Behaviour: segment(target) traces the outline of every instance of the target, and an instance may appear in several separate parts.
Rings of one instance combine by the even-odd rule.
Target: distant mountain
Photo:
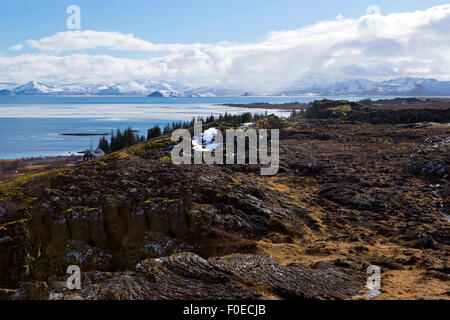
[[[14,93],[10,90],[6,89],[2,89],[1,91],[0,89],[0,96],[12,96],[13,94]]]
[[[11,95],[124,95],[158,97],[210,97],[251,96],[255,94],[240,88],[218,87],[191,87],[178,83],[166,81],[140,80],[131,80],[127,81],[95,84],[71,84],[59,85],[34,81],[23,84],[16,84],[8,82],[0,82],[0,96]],[[363,79],[334,82],[328,82],[324,79],[314,77],[298,81],[288,88],[276,94],[282,96],[309,95],[332,96],[344,96],[348,95],[359,96],[450,96],[450,82],[427,79],[407,77],[388,80],[377,82]]]
[[[93,92],[93,94],[102,95],[144,95],[148,93],[148,89],[144,86],[135,81],[128,81],[126,82],[121,82],[110,86],[106,86],[106,85],[101,88],[99,88]]]
[[[170,82],[143,80],[133,80],[114,83],[88,84],[78,84],[56,85],[34,81],[29,82],[21,85],[9,83],[0,83],[0,95],[124,95],[145,96],[158,90],[162,92],[164,96],[184,96],[183,90],[188,90],[189,88],[181,84]]]
[[[53,94],[57,94],[62,91],[62,89],[57,87],[34,81],[31,81],[23,85],[21,85],[13,89],[12,92],[16,95],[36,95]]]
[[[192,93],[189,95],[187,96],[192,97],[217,97],[217,95],[211,92],[203,92],[199,93]]]
[[[197,88],[194,88],[184,91],[186,97],[235,97],[243,95],[246,91],[242,89],[227,88],[221,87],[201,87]]]
[[[147,96],[149,97],[156,98],[160,98],[164,97],[163,93],[162,93],[159,91],[155,91],[153,92]]]
[[[303,95],[310,94],[326,96],[359,95],[414,96],[450,96],[450,82],[439,81],[432,79],[425,79],[419,78],[405,77],[377,82],[363,79],[337,82],[329,84],[316,84],[309,86],[304,83],[298,83],[289,89],[279,93],[282,95]]]
[[[161,89],[163,90],[157,90],[148,95],[148,97],[163,97],[167,98],[172,97],[183,97],[184,95],[182,92],[174,90],[167,90]]]

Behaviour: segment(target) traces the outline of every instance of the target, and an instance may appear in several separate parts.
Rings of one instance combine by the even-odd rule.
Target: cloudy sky
[[[33,80],[63,84],[72,83],[96,83],[137,79],[170,80],[193,86],[217,86],[242,88],[256,92],[271,92],[288,87],[297,81],[326,81],[362,78],[376,80],[405,76],[421,77],[450,80],[450,2],[429,0],[367,1],[346,1],[320,0],[310,1],[288,0],[229,0],[225,1],[197,0],[186,1],[112,0],[83,1],[47,0],[3,0],[0,15],[0,27],[2,31],[0,46],[0,82],[22,83]],[[74,4],[81,8],[81,30],[69,30],[66,22],[70,15],[66,11],[67,7]]]

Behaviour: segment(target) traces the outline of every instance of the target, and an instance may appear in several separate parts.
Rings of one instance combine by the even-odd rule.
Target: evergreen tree
[[[106,138],[102,137],[99,142],[99,148],[103,150],[105,153],[109,153],[114,152],[126,147],[129,147],[135,144],[145,141],[145,136],[140,136],[133,130],[129,127],[122,132],[119,128],[115,132],[111,130],[111,140],[109,144]]]
[[[108,141],[105,137],[101,137],[100,141],[99,142],[98,148],[99,148],[106,154],[110,152],[110,149]]]
[[[153,128],[149,129],[148,128],[147,136],[147,140],[161,136],[162,134],[161,128],[157,125],[156,124]]]
[[[168,123],[164,128],[163,131],[163,135],[169,134],[171,131],[171,127]]]

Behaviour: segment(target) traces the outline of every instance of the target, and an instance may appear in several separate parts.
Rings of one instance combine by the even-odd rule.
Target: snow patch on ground
[[[239,129],[244,129],[251,128],[255,127],[255,124],[253,123],[246,123],[242,124],[242,125],[237,128]]]
[[[194,136],[192,141],[193,147],[194,150],[203,152],[212,151],[216,149],[223,144],[221,143],[215,143],[215,136],[220,132],[215,128],[213,127],[206,130],[199,136]]]

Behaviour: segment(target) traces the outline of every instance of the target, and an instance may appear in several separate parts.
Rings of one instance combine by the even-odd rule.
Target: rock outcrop
[[[388,124],[392,120],[370,121],[379,117],[355,118],[349,114],[362,107],[344,102],[322,103],[314,119],[297,118],[281,119],[271,116],[256,123],[260,127],[280,129],[280,170],[277,176],[259,176],[259,165],[231,165],[218,166],[174,165],[165,158],[171,144],[167,137],[161,137],[75,167],[24,176],[0,184],[0,289],[0,299],[287,299],[294,298],[349,299],[364,292],[366,267],[375,264],[383,269],[383,286],[380,298],[448,298],[448,258],[450,243],[449,143],[450,127],[446,125]],[[65,289],[66,268],[73,264],[81,267],[83,280],[82,290],[73,292]],[[427,284],[415,288],[414,283]]]
[[[87,272],[83,274],[82,290],[70,291],[63,288],[58,288],[52,283],[51,289],[41,283],[24,283],[18,290],[10,295],[14,298],[23,298],[63,300],[72,299],[128,300],[169,299],[266,299],[276,297],[286,299],[313,299],[328,298],[341,299],[356,295],[361,289],[362,278],[347,275],[331,267],[325,270],[319,269],[306,269],[296,264],[291,264],[286,266],[280,265],[273,257],[256,255],[233,255],[228,257],[204,259],[192,253],[183,253],[167,257],[145,260],[137,265],[134,272]]]

